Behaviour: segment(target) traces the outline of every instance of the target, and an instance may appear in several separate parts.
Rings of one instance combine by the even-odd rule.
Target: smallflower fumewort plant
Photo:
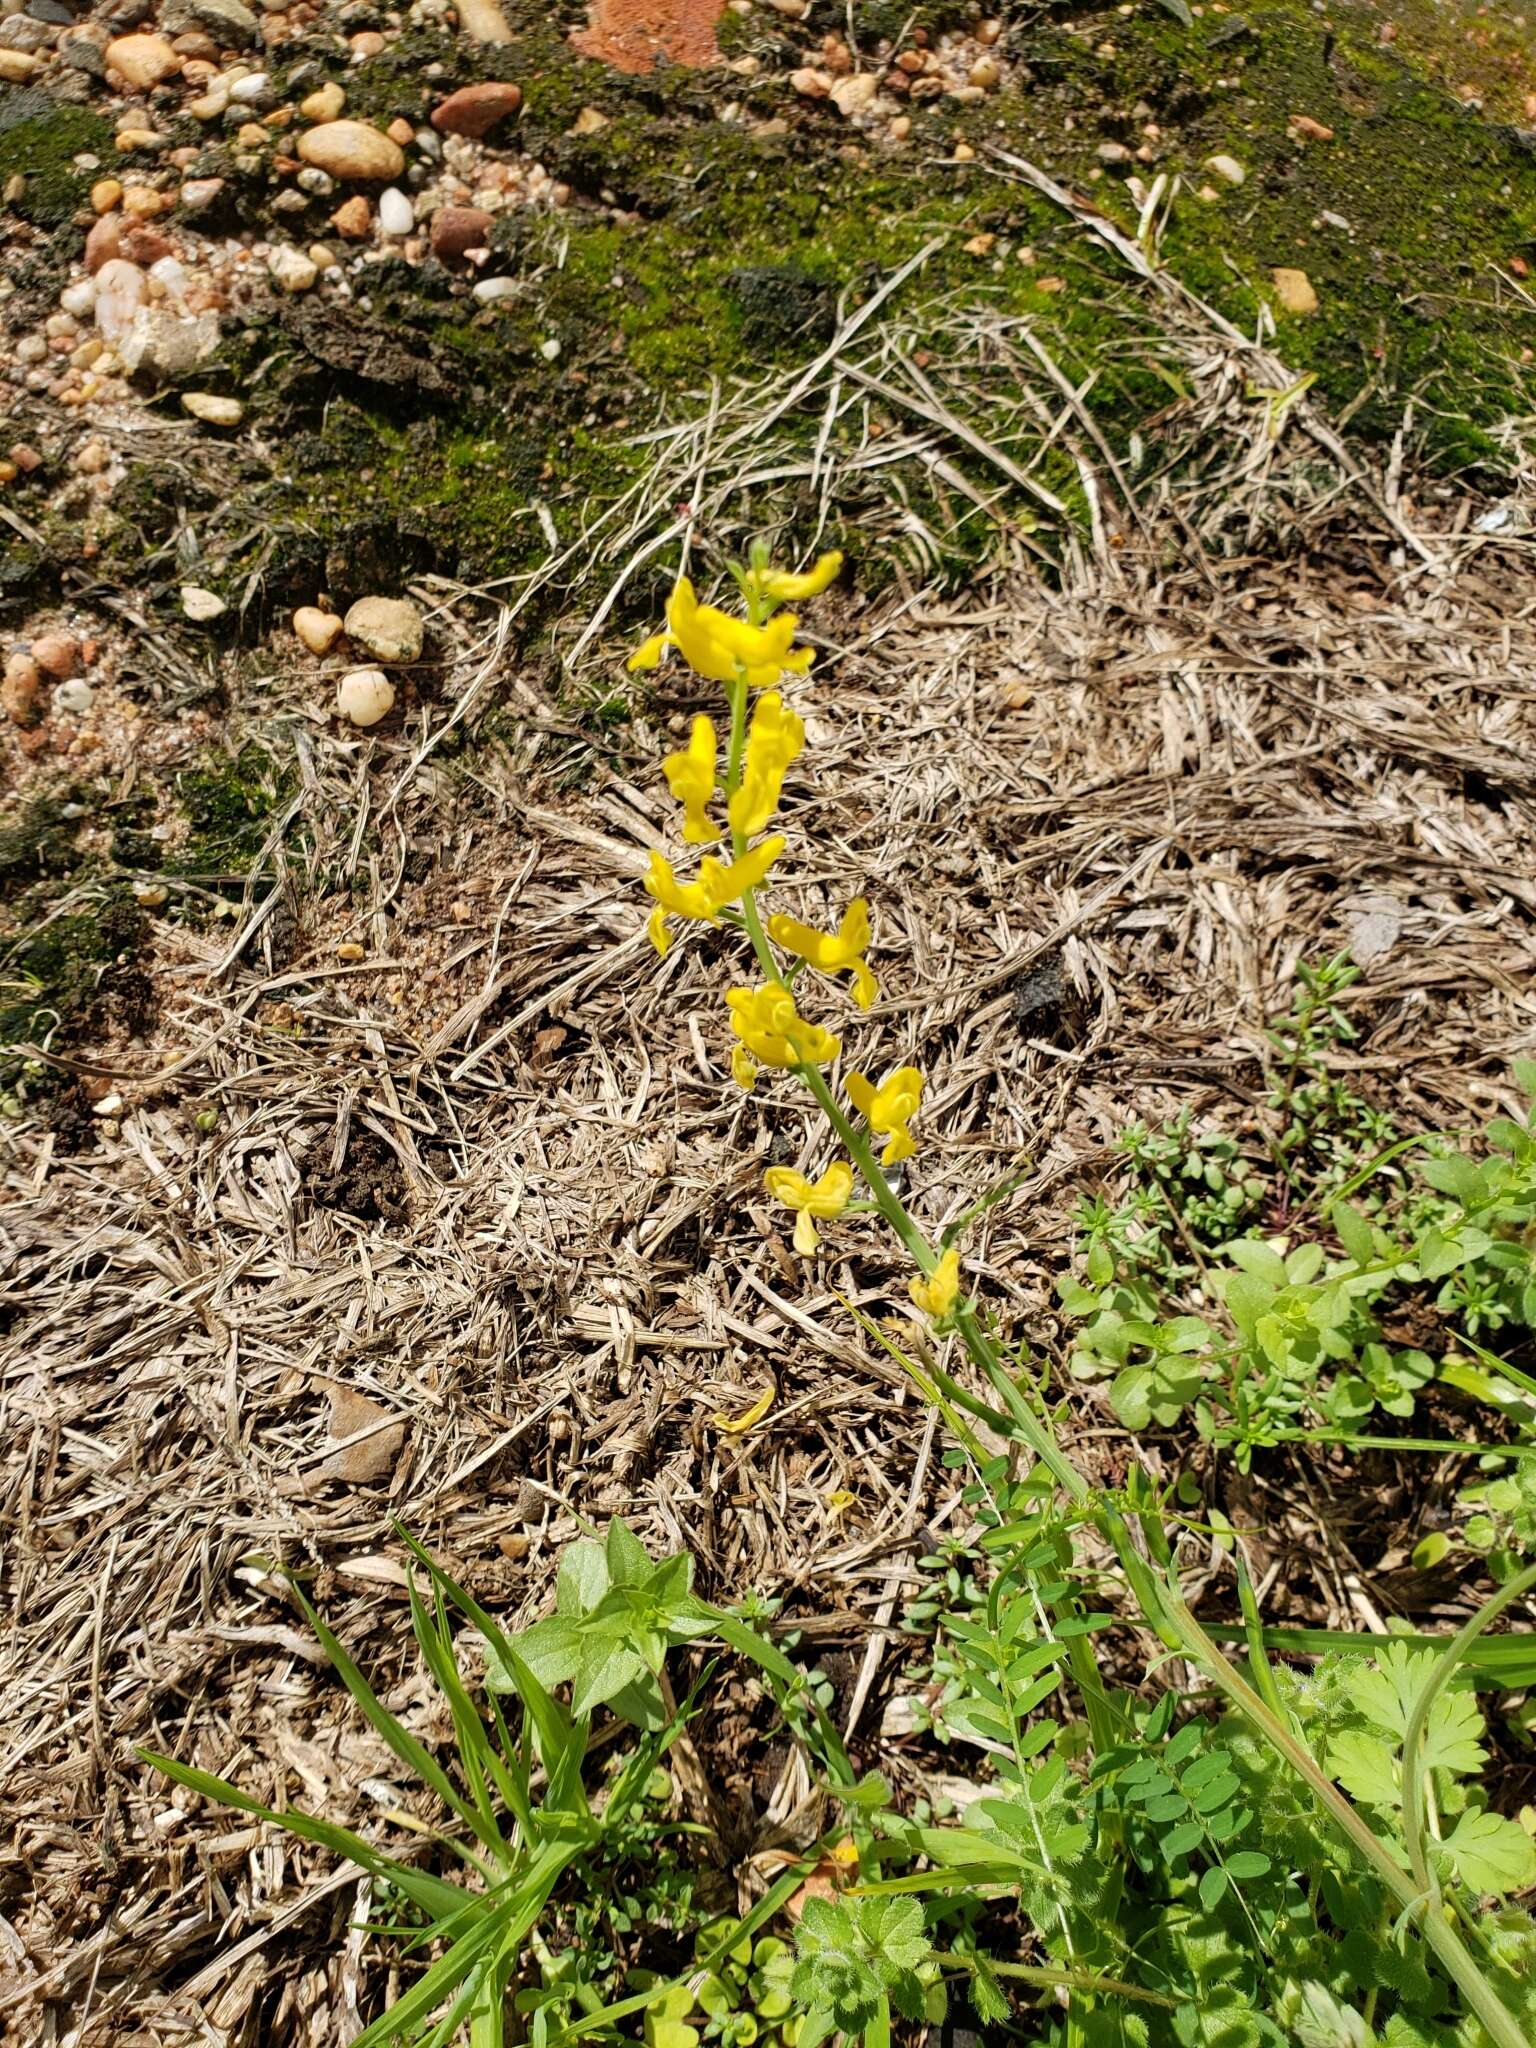
[[[1177,1656],[1293,1780],[1347,1858],[1382,1898],[1383,1939],[1423,1948],[1462,2000],[1468,2048],[1527,2048],[1528,2029],[1512,2007],[1476,1907],[1487,1874],[1461,1869],[1437,1832],[1430,1711],[1485,1627],[1536,1582],[1536,1567],[1509,1580],[1435,1660],[1406,1678],[1398,1758],[1363,1784],[1339,1745],[1315,1748],[1271,1671],[1250,1590],[1244,1597],[1250,1654],[1246,1671],[1222,1652],[1182,1598],[1177,1555],[1153,1481],[1135,1465],[1115,1492],[1094,1484],[1060,1443],[1040,1383],[1005,1346],[963,1263],[960,1232],[1009,1190],[996,1190],[934,1241],[886,1171],[909,1161],[921,1183],[925,1078],[917,1064],[842,1069],[844,1030],[861,1030],[879,998],[868,903],[853,896],[824,930],[760,900],[780,876],[791,838],[781,819],[786,777],[806,748],[802,704],[813,659],[791,605],[818,597],[840,574],[842,555],[825,553],[803,574],[778,570],[760,542],[733,571],[740,612],[700,602],[689,578],[679,577],[667,602],[665,626],[631,656],[631,670],[653,670],[672,651],[723,692],[723,730],[703,712],[661,768],[681,811],[676,861],[654,852],[646,878],[651,942],[664,957],[690,923],[727,928],[740,936],[744,974],[723,992],[734,1082],[751,1090],[768,1074],[792,1079],[818,1103],[829,1129],[828,1151],[805,1172],[776,1165],[765,1170],[767,1196],[794,1217],[793,1246],[805,1259],[818,1254],[822,1230],[850,1213],[878,1212],[912,1263],[907,1288],[932,1340],[920,1365],[882,1325],[859,1316],[867,1335],[888,1348],[938,1410],[1000,1509],[991,1547],[1034,1587],[1029,1629],[1016,1637],[1008,1671],[1050,1689],[1058,1666],[1076,1688],[1099,1781],[1125,1758],[1126,1696],[1106,1683],[1093,1638],[1118,1617],[1093,1611],[1114,1585],[1126,1622],[1151,1636],[1155,1659]],[[892,2003],[906,2007],[906,1953],[885,1977],[872,1959],[897,1930],[889,1902],[870,1901],[822,1929],[808,1909],[795,1986],[816,2010],[809,2039],[834,2031],[884,2048]],[[1270,1867],[1267,1854],[1239,1852],[1201,1875],[1200,1908],[1214,1912],[1232,1884]],[[1196,1785],[1189,1795],[1152,1774],[1153,1805],[1212,1814],[1231,1796],[1227,1779]],[[1101,1793],[1100,1850],[1138,1839],[1139,1812],[1112,1813]],[[1216,1822],[1184,1818],[1179,1853],[1222,1854]],[[1345,2012],[1343,2033],[1304,2031],[1295,2038],[1367,2045],[1377,2039],[1367,2016]],[[1216,2046],[1197,1997],[1176,2013],[1173,2038]],[[995,1748],[1010,1732],[995,1703],[1013,1695],[989,1684],[985,1740]],[[942,1861],[976,1839],[962,1827],[953,1842],[929,1829],[922,1853]],[[982,1378],[986,1399],[947,1370],[952,1339]],[[1075,2002],[1067,2031],[1073,2048],[1101,2040]],[[1132,1989],[1085,1975],[1074,1963],[1078,1999]],[[1045,1729],[1011,1736],[1023,1761],[1054,1735]],[[1265,2015],[1255,2019],[1253,2039],[1286,2039]],[[975,1419],[1010,1450],[999,1459],[974,1429]],[[1070,1934],[1063,1893],[1049,1909]],[[914,1917],[911,1962],[927,1950]],[[1491,1833],[1487,1815],[1460,1824]],[[1333,1998],[1320,1983],[1297,1996]],[[1032,1469],[1014,1483],[1020,1456]]]

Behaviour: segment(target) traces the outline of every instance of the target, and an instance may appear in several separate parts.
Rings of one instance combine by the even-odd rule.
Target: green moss
[[[108,159],[112,154],[112,130],[101,117],[78,106],[58,102],[40,90],[30,88],[0,93],[0,155],[8,173],[20,172],[27,182],[16,211],[36,226],[52,229],[66,223],[85,201],[92,178],[100,173],[76,169],[73,158],[90,153]]]
[[[181,771],[175,779],[176,802],[186,821],[187,836],[173,860],[165,862],[167,872],[234,879],[243,877],[265,840],[273,817],[292,789],[292,777],[261,746],[247,745],[231,758],[211,760]]]

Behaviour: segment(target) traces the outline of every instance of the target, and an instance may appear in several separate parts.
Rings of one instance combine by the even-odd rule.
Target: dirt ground
[[[938,348],[912,371],[908,314],[876,283],[844,297],[790,384],[721,387],[645,448],[634,494],[526,573],[473,577],[420,550],[385,558],[428,622],[391,719],[359,732],[331,715],[332,685],[265,596],[211,637],[169,618],[174,561],[144,590],[107,579],[28,582],[6,616],[15,645],[59,632],[94,642],[89,718],[7,730],[4,966],[16,1030],[0,1146],[0,1369],[6,1610],[0,1850],[0,2029],[27,2048],[348,2041],[380,2002],[355,1873],[170,1789],[134,1756],[146,1744],[369,1831],[409,1793],[329,1669],[275,1566],[295,1569],[391,1707],[428,1740],[448,1733],[408,1653],[401,1524],[509,1623],[535,1618],[571,1536],[619,1513],[654,1547],[691,1550],[708,1596],[773,1595],[823,1660],[857,1759],[920,1788],[936,1758],[883,1727],[917,1555],[966,1517],[931,1417],[842,1305],[899,1313],[907,1282],[871,1221],[848,1224],[819,1269],[795,1259],[760,1190],[765,1162],[811,1163],[816,1136],[784,1088],[733,1086],[722,992],[735,973],[729,934],[697,935],[656,961],[638,876],[671,827],[658,761],[706,698],[679,667],[637,696],[621,670],[631,618],[655,609],[684,556],[706,582],[760,512],[799,558],[835,532],[850,553],[845,579],[805,614],[818,662],[801,697],[809,738],[786,799],[805,909],[867,893],[883,992],[866,1031],[883,1064],[919,1057],[930,1076],[914,1199],[935,1226],[1018,1175],[969,1242],[968,1261],[1016,1335],[1053,1363],[1066,1354],[1053,1285],[1071,1261],[1077,1198],[1121,1184],[1120,1131],[1183,1111],[1254,1146],[1264,1129],[1261,1054],[1298,962],[1352,949],[1363,968],[1337,1070],[1405,1130],[1475,1127],[1513,1102],[1510,1062],[1536,1044],[1536,624],[1528,479],[1513,426],[1502,472],[1423,461],[1419,436],[1360,440],[1303,386],[1269,325],[1246,333],[1165,274],[1082,197],[1021,159],[999,168],[1116,271],[1159,340],[1178,468],[1139,470],[1023,316],[945,302]],[[1457,1465],[1295,1463],[1288,1454],[1209,1482],[1234,1518],[1262,1495],[1266,1616],[1278,1624],[1439,1627],[1467,1611],[1456,1576],[1414,1571],[1407,1554]],[[198,503],[239,504],[245,458],[162,409],[87,422],[114,460],[150,457]],[[783,1815],[793,1772],[758,1773],[746,1706],[702,1750],[746,1858]],[[1078,1390],[1065,1429],[1083,1463],[1120,1477],[1127,1442],[1099,1395]],[[858,418],[808,451],[777,439],[785,416],[840,422]],[[1049,474],[1073,516],[1035,526],[1022,507]],[[936,509],[985,541],[958,572]],[[35,997],[45,967],[74,1005],[54,1026]],[[719,1426],[773,1388],[767,1417],[740,1436]],[[1171,1474],[1188,1448],[1150,1435],[1141,1456]],[[1055,466],[1014,460],[1026,413]],[[1208,1611],[1231,1602],[1213,1551]]]

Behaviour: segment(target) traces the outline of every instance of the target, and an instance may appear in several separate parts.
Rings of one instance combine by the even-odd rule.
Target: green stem
[[[1057,1988],[1122,1997],[1132,2001],[1177,2010],[1180,2000],[1116,1978],[1096,1973],[1010,1963],[989,1959],[986,1966],[989,1973],[1046,1988]],[[962,1958],[953,1958],[954,1963],[970,1974],[975,1974],[978,1966]]]

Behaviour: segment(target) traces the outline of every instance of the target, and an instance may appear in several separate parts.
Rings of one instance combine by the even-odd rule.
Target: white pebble
[[[249,103],[259,98],[267,91],[269,82],[266,74],[258,72],[239,79],[231,85],[231,97],[243,103]]]
[[[501,276],[481,280],[472,287],[472,296],[481,303],[489,303],[515,295],[518,288],[517,281],[510,277]]]
[[[53,692],[53,706],[56,711],[71,715],[83,715],[90,711],[93,699],[92,685],[79,678],[62,682]]]
[[[271,250],[267,260],[269,274],[275,284],[285,291],[295,293],[306,291],[313,286],[318,275],[318,268],[312,260],[294,248],[284,245]]]
[[[201,586],[182,586],[180,594],[183,612],[188,619],[195,622],[206,622],[221,616],[228,608],[226,602],[215,593]]]
[[[546,361],[553,362],[558,358],[561,352],[561,342],[556,338],[549,338],[540,345],[540,353]]]
[[[386,675],[376,667],[351,671],[343,677],[338,688],[336,706],[338,713],[357,727],[370,727],[386,717],[394,704],[395,692]]]
[[[88,316],[94,308],[96,296],[96,282],[94,277],[88,277],[67,287],[60,293],[60,303],[64,310],[77,317]]]
[[[414,209],[408,196],[396,187],[390,187],[381,194],[378,204],[378,219],[382,232],[393,237],[404,237],[411,233],[415,225]]]

